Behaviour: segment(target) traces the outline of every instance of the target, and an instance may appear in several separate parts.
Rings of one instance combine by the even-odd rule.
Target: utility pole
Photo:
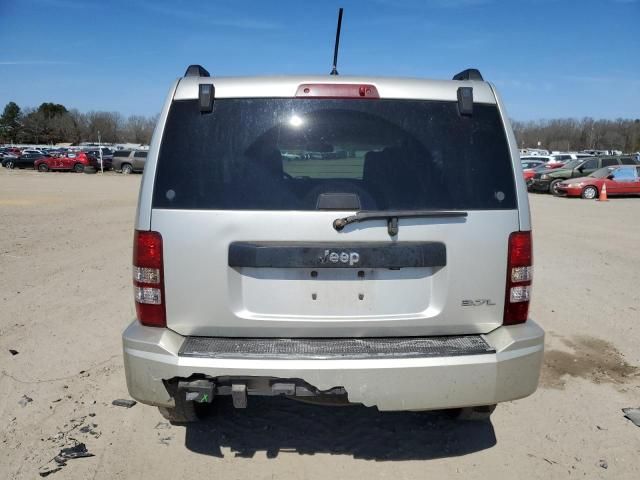
[[[100,166],[101,171],[102,175],[104,173],[103,164],[103,158],[101,144],[101,140],[100,131],[98,131],[98,144],[99,148]]]

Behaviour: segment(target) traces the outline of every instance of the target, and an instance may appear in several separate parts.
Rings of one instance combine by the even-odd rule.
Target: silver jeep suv
[[[278,395],[320,402],[352,402],[387,410],[459,409],[462,414],[489,415],[496,403],[525,397],[536,390],[543,354],[544,331],[528,317],[532,272],[531,226],[528,200],[515,139],[499,96],[476,70],[465,70],[449,81],[367,77],[315,76],[264,78],[212,78],[201,66],[192,66],[172,85],[154,133],[141,185],[134,237],[133,280],[137,317],[123,333],[124,361],[129,392],[137,401],[156,406],[173,422],[193,421],[217,396],[230,395],[236,407],[246,407],[252,395]]]

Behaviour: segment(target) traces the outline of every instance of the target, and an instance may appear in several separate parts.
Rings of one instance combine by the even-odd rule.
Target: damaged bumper
[[[526,324],[498,328],[490,333],[479,337],[488,348],[483,351],[466,352],[448,347],[438,354],[424,346],[424,354],[372,355],[354,356],[350,354],[320,358],[295,354],[282,357],[257,353],[240,358],[203,351],[202,355],[186,354],[185,348],[190,340],[170,330],[142,326],[135,320],[123,333],[124,361],[127,383],[131,396],[142,403],[167,407],[174,406],[173,399],[164,382],[194,377],[215,379],[224,378],[256,379],[256,385],[263,383],[259,379],[273,379],[273,385],[283,385],[278,379],[297,379],[322,393],[343,388],[351,402],[377,407],[381,410],[427,410],[492,404],[524,397],[535,391],[543,358],[544,331],[530,319]],[[244,382],[248,387],[250,396],[252,381]],[[470,348],[467,341],[462,347]]]

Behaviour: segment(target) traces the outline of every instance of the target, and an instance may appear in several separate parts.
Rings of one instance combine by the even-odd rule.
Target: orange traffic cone
[[[608,199],[606,189],[606,185],[604,182],[600,192],[598,200],[599,201],[608,201]]]

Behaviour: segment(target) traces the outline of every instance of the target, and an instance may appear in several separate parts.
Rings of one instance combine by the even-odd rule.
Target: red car
[[[640,166],[626,165],[621,166],[605,167],[595,171],[590,175],[586,177],[568,179],[560,183],[558,187],[558,191],[566,196],[581,197],[587,199],[593,199],[598,197],[603,186],[606,185],[607,196],[624,195],[640,195]]]
[[[528,184],[529,180],[533,178],[536,172],[544,171],[545,170],[558,168],[564,165],[566,162],[549,162],[539,166],[535,168],[527,169],[523,170],[524,182]]]
[[[52,170],[63,170],[74,171],[80,173],[84,171],[85,166],[93,165],[91,164],[96,160],[82,151],[78,153],[69,153],[65,156],[59,157],[47,157],[37,160],[34,164],[34,168],[42,172],[46,172]]]

